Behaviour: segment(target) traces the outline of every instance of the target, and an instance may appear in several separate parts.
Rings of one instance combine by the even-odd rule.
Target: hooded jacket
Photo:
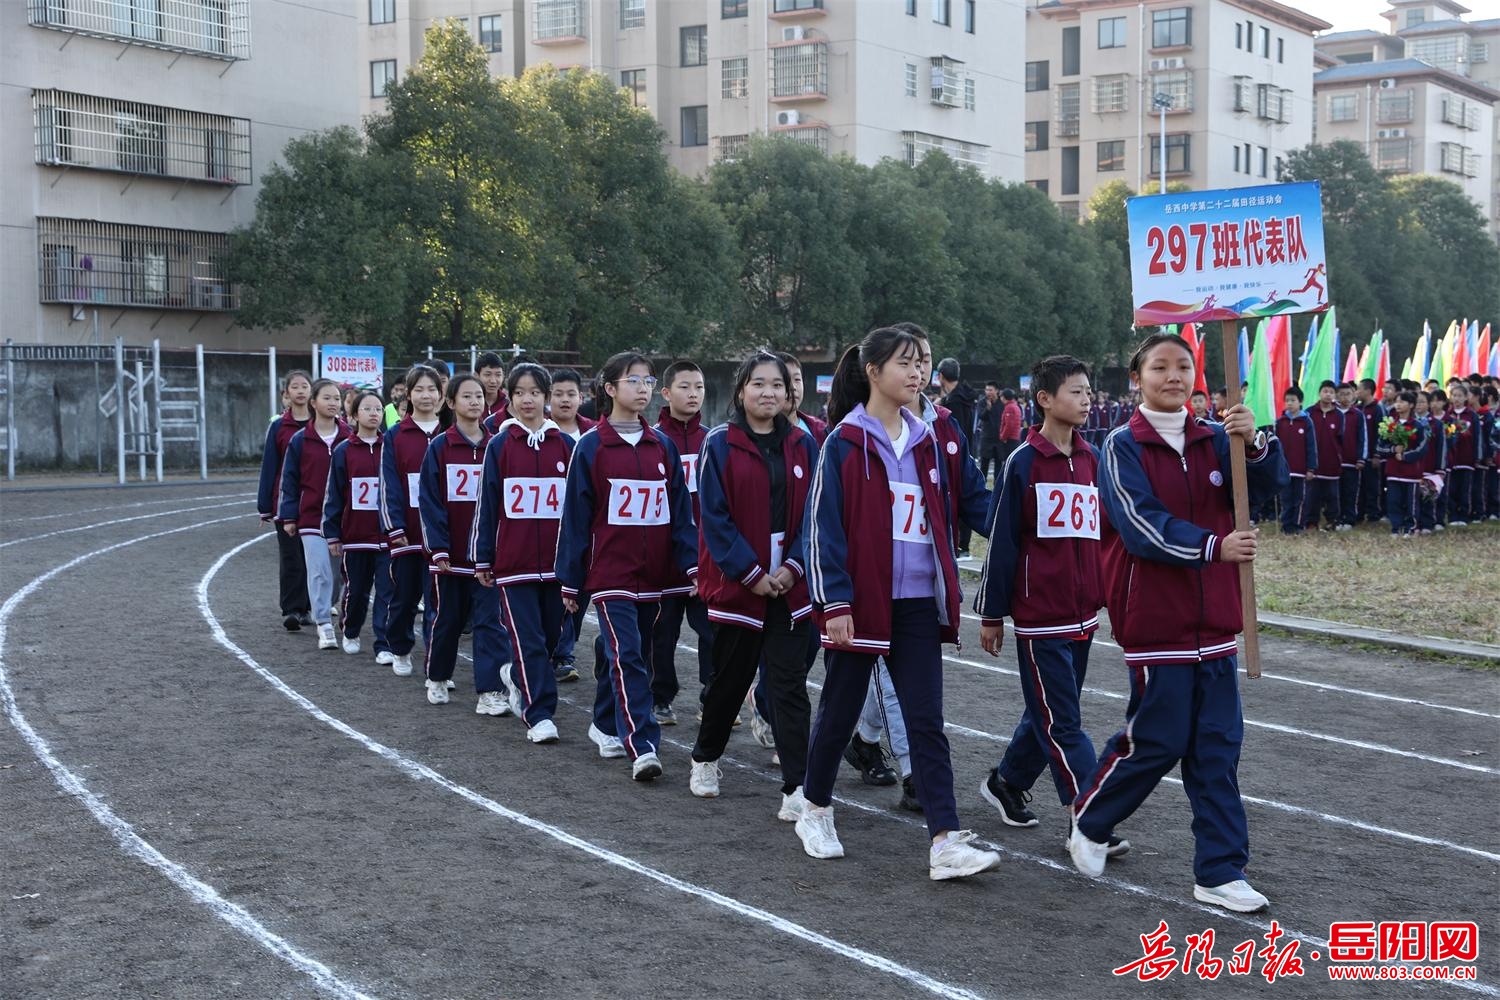
[[[513,417],[503,422],[485,449],[481,481],[479,510],[471,537],[470,559],[477,570],[492,571],[497,585],[554,581],[558,534],[566,488],[566,473],[574,442],[549,419],[534,433]]]

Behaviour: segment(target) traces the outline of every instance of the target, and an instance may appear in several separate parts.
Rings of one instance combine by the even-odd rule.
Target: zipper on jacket
[[[1199,595],[1199,616],[1195,630],[1195,646],[1197,650],[1202,650],[1201,626],[1204,619],[1206,602],[1203,575],[1206,567],[1198,567],[1196,571]],[[1185,451],[1187,445],[1185,441],[1184,451],[1180,456],[1181,464],[1188,493],[1189,522],[1195,523],[1194,514],[1193,491]]]

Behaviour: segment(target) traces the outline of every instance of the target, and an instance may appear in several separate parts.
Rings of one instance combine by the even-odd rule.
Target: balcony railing
[[[828,94],[829,47],[827,41],[813,40],[773,43],[770,50],[771,100],[779,103],[826,98]]]
[[[906,163],[910,166],[915,166],[930,153],[940,151],[956,162],[983,169],[987,165],[989,146],[915,131],[902,132]]]
[[[227,234],[49,217],[37,218],[40,303],[84,304],[165,310],[230,311],[237,307],[237,289],[229,283],[220,262],[227,247]]]
[[[250,58],[250,0],[27,0],[29,24],[40,27],[227,60]]]
[[[38,90],[32,95],[35,159],[38,164],[129,173],[232,186],[251,183],[250,125],[249,120],[54,90]]]
[[[802,121],[797,124],[784,126],[773,126],[769,132],[775,137],[812,146],[825,154],[829,153],[830,143],[830,129],[827,123]]]
[[[587,7],[584,0],[538,0],[535,7],[532,39],[537,44],[562,44],[582,40],[587,37]]]

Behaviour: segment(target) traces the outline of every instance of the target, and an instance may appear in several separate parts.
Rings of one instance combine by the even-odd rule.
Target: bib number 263
[[[1036,485],[1037,497],[1037,519],[1036,532],[1039,537],[1100,539],[1099,499],[1097,488],[1091,485],[1040,483]]]

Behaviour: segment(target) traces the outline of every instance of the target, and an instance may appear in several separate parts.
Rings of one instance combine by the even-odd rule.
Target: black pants
[[[691,759],[702,762],[718,760],[724,753],[737,713],[756,677],[759,664],[764,659],[772,713],[772,725],[783,776],[783,794],[789,794],[804,783],[811,711],[806,684],[807,673],[806,658],[810,619],[792,622],[785,599],[768,599],[764,631],[717,623],[713,645],[714,672],[705,696],[702,721]]]
[[[1381,521],[1386,511],[1383,494],[1383,469],[1370,460],[1361,473],[1359,516],[1363,520],[1375,522]]]
[[[1340,524],[1353,526],[1359,521],[1359,497],[1362,469],[1347,465],[1342,467],[1339,485]]]
[[[999,460],[999,442],[997,437],[996,439],[986,439],[980,443],[978,461],[982,474],[985,478],[987,485],[992,465],[998,478],[1001,467]]]
[[[310,614],[311,606],[307,588],[305,561],[300,537],[288,535],[278,527],[275,532],[278,550],[280,607],[282,615],[299,614]]]
[[[652,668],[651,687],[654,705],[671,706],[680,690],[675,664],[676,648],[685,616],[697,638],[700,690],[707,685],[713,670],[713,626],[708,619],[706,605],[695,597],[675,596],[662,599],[660,613],[650,640],[651,648],[648,660]]]

